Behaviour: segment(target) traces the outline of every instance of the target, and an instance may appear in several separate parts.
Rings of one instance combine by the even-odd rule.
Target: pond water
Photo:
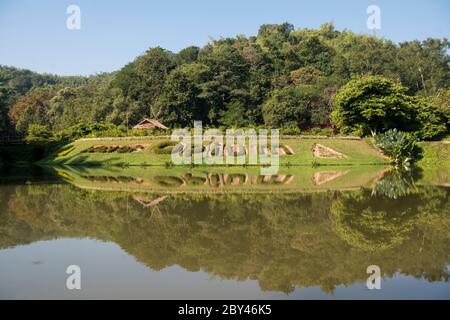
[[[124,169],[84,168],[18,169],[0,173],[0,299],[31,298],[93,299],[101,298],[178,299],[450,299],[450,193],[448,173],[436,171],[398,173],[377,167],[337,168],[293,168],[272,177],[259,176],[257,171],[237,169],[209,172],[199,169],[132,168]],[[369,290],[366,285],[369,265],[378,265],[382,276],[379,290]],[[66,268],[71,265],[79,266],[81,290],[68,290]]]

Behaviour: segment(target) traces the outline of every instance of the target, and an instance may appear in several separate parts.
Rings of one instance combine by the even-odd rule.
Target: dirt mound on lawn
[[[335,159],[346,158],[347,156],[335,150],[320,144],[315,143],[312,147],[312,151],[314,156],[320,158],[330,158]]]

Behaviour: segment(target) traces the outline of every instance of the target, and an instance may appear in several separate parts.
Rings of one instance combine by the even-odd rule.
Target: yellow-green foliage
[[[62,157],[66,156],[70,153],[75,149],[75,146],[72,145],[65,149],[61,151],[57,154],[58,157]]]

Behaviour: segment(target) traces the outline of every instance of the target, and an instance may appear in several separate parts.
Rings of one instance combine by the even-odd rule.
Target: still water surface
[[[2,172],[0,183],[0,298],[52,298],[75,299],[82,298],[217,299],[381,299],[411,298],[450,299],[450,189],[447,181],[428,179],[420,173],[391,173],[382,168],[361,170],[355,173],[349,169],[293,170],[276,177],[262,177],[239,173],[184,172],[162,169],[155,171],[117,169],[108,173],[103,169],[66,169],[31,172]],[[81,290],[67,290],[66,285],[66,267],[77,264],[81,269]],[[368,290],[366,285],[368,265],[379,265],[383,276],[380,290]]]

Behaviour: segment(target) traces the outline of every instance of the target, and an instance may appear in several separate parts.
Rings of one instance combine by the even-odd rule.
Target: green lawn
[[[160,166],[165,164],[170,161],[170,155],[163,155],[154,153],[155,145],[165,139],[155,139],[141,140],[126,139],[122,140],[95,141],[93,140],[79,140],[62,148],[49,157],[40,162],[46,164],[85,165],[99,165],[106,166],[111,165],[150,166],[155,165]],[[344,140],[331,138],[329,139],[289,139],[281,140],[280,144],[287,144],[294,150],[295,154],[287,156],[281,156],[280,161],[281,165],[290,165],[294,166],[301,165],[305,165],[310,166],[314,164],[325,165],[353,165],[384,164],[388,162],[371,144],[369,140]],[[103,145],[131,145],[134,144],[144,144],[149,146],[141,151],[129,153],[83,153],[83,151],[92,146]],[[318,143],[344,154],[347,157],[340,159],[328,159],[318,158],[314,156],[311,150],[314,143]]]
[[[422,159],[418,161],[417,165],[424,168],[429,167],[438,167],[450,171],[450,141],[440,141],[438,142],[424,142],[418,143],[422,150]]]

